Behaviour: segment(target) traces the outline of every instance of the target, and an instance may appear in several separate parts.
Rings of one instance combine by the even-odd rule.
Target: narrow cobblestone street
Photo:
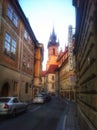
[[[0,129],[3,130],[36,130],[78,130],[78,125],[77,118],[75,114],[76,114],[76,108],[75,103],[71,103],[73,102],[63,100],[57,97],[53,97],[53,99],[49,102],[42,105],[37,105],[31,104],[29,105],[27,113],[23,113],[19,115],[14,118],[11,117],[7,118],[4,119],[0,121]]]

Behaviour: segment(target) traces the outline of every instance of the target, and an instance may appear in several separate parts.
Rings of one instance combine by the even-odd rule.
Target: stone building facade
[[[57,90],[56,91],[58,92],[58,96],[59,95],[64,98],[65,98],[65,97],[69,99],[69,91],[70,91],[68,87],[69,85],[68,86],[69,82],[69,69],[68,54],[68,46],[67,48],[66,46],[65,51],[60,51],[60,52],[58,56],[57,63],[58,61],[58,68],[56,70],[56,88]]]
[[[22,100],[26,100],[27,101],[32,99],[33,95],[33,88],[35,63],[35,54],[36,48],[40,48],[39,45],[39,44],[31,28],[29,23],[18,2],[18,0],[13,1],[7,0],[0,0],[0,78],[0,96],[20,96],[18,97]]]
[[[75,6],[76,12],[76,35],[75,44],[76,64],[77,83],[77,97],[78,111],[78,115],[81,129],[84,130],[97,130],[97,0],[73,0],[73,5]]]
[[[62,51],[59,53],[57,61],[58,61],[58,66],[56,70],[56,79],[55,77],[56,81],[55,80],[56,84],[56,91],[57,95],[62,96],[60,97],[65,98],[70,100],[74,100],[74,101],[76,100],[75,95],[76,94],[75,87],[75,68],[74,64],[72,64],[72,68],[71,69],[71,65],[69,60],[72,60],[72,62],[75,58],[73,52],[72,55],[74,56],[70,57],[69,53],[70,54],[69,50],[69,46],[67,47],[66,47],[64,51]],[[74,42],[70,43],[73,44],[73,43]]]

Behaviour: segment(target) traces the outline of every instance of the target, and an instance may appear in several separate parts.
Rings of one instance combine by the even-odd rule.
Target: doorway
[[[1,96],[4,97],[9,96],[10,88],[9,83],[8,82],[4,84],[1,90]]]

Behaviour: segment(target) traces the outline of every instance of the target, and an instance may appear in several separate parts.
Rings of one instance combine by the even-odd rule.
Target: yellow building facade
[[[68,47],[66,47],[64,52],[62,52],[60,53],[57,61],[58,61],[58,68],[56,70],[56,86],[57,90],[56,91],[58,95],[65,99],[74,100],[75,102],[75,75],[74,70],[76,69],[72,68],[72,70],[70,69],[69,58],[69,51]]]
[[[44,49],[43,44],[39,44],[35,50],[35,58],[34,71],[34,81],[33,92],[34,96],[39,93],[41,92],[42,86],[42,78],[41,80],[42,76],[42,73],[41,75],[42,71],[42,67],[43,57]]]

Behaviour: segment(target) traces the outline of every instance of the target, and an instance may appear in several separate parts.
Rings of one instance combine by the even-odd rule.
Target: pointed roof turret
[[[51,41],[56,42],[57,37],[55,33],[54,27],[53,26],[52,34],[50,38]]]
[[[52,45],[56,45],[59,46],[59,42],[55,41],[57,40],[57,37],[55,33],[54,27],[53,26],[52,34],[50,36],[48,44],[48,47]]]

